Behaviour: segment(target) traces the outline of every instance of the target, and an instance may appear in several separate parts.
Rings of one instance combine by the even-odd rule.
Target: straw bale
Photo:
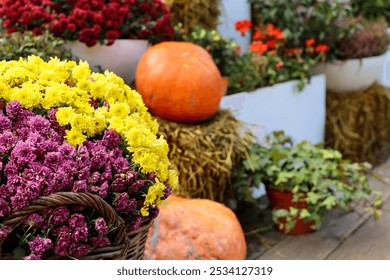
[[[329,91],[327,92],[326,105],[326,146],[336,149],[342,152],[345,157],[354,161],[367,161],[376,164],[383,160],[387,155],[389,150],[390,132],[390,89],[386,88],[376,82],[365,91],[346,94],[337,93]]]
[[[170,147],[169,158],[173,166],[179,173],[179,186],[176,195],[192,198],[205,198],[221,202],[226,198],[234,196],[231,185],[232,170],[247,154],[247,150],[250,144],[253,143],[253,137],[246,133],[245,125],[236,119],[229,110],[219,110],[213,118],[200,124],[183,124],[164,120],[157,118],[160,127],[159,134],[164,136]]]
[[[182,23],[185,30],[189,31],[193,25],[199,25],[207,29],[216,29],[218,25],[219,21],[219,17],[221,13],[221,0],[163,0],[169,8],[171,15],[172,20],[175,24],[178,23]]]

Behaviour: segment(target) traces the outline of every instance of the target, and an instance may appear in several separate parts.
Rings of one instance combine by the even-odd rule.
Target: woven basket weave
[[[125,222],[110,205],[99,196],[89,193],[58,192],[47,196],[43,196],[36,199],[26,207],[12,212],[1,224],[8,226],[13,230],[17,228],[29,215],[37,211],[56,206],[67,205],[80,205],[95,209],[103,216],[108,226],[116,227],[115,235],[110,246],[103,247],[94,249],[88,254],[80,258],[92,260],[103,259],[119,260],[123,259],[138,260],[143,258],[144,251],[149,229],[152,224],[151,220],[145,221],[138,230],[130,232],[126,231],[127,226]],[[6,238],[0,240],[0,259],[12,259],[12,256],[3,255],[2,250],[2,246]],[[61,257],[53,256],[48,259],[58,259]]]

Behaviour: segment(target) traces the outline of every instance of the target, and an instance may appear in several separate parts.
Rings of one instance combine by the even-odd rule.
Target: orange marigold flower
[[[327,52],[329,48],[329,46],[325,44],[321,44],[317,46],[316,45],[315,51],[318,53],[323,52]]]
[[[250,50],[256,53],[261,54],[262,54],[268,50],[268,46],[262,42],[261,41],[257,41],[252,43],[251,43],[249,47]]]
[[[315,39],[311,38],[312,39],[307,39],[305,43],[307,47],[308,46],[309,47],[315,44]]]
[[[238,31],[243,35],[252,27],[252,23],[249,20],[245,19],[244,20],[238,21],[235,23],[235,27],[237,31]]]

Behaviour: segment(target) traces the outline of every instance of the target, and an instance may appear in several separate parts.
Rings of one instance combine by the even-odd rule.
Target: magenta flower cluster
[[[143,175],[134,164],[130,165],[129,154],[125,154],[120,148],[121,138],[114,130],[106,130],[101,138],[85,142],[76,148],[70,145],[64,141],[65,130],[55,121],[55,109],[48,111],[46,115],[40,115],[22,108],[18,101],[10,101],[0,112],[0,240],[14,234],[31,236],[25,242],[27,255],[25,259],[40,259],[45,252],[51,251],[60,256],[71,256],[77,258],[89,253],[93,248],[110,245],[109,233],[116,230],[108,228],[104,219],[95,212],[85,207],[60,206],[46,209],[41,213],[35,213],[29,216],[24,222],[20,232],[16,233],[6,226],[1,224],[11,212],[27,206],[36,198],[62,191],[81,192],[88,192],[98,195],[107,201],[121,216],[130,221],[129,227],[133,230],[139,228],[143,219],[139,212],[145,199],[144,190],[154,183],[154,173]],[[151,217],[155,218],[158,213],[158,208],[150,210]],[[171,190],[168,185],[166,197]]]

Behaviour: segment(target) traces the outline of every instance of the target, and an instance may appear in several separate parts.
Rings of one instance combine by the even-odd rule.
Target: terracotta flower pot
[[[284,209],[288,210],[290,206],[299,209],[303,209],[307,208],[307,203],[302,201],[298,202],[293,202],[293,193],[286,191],[281,191],[268,186],[267,185],[266,190],[267,196],[269,200],[272,210],[279,209]],[[286,218],[279,218],[279,223],[275,225],[279,230],[286,234],[298,235],[312,232],[316,231],[311,227],[315,225],[315,221],[305,222],[304,219],[298,218],[295,219],[295,227],[289,231],[286,230]],[[284,225],[281,229],[280,224]]]

